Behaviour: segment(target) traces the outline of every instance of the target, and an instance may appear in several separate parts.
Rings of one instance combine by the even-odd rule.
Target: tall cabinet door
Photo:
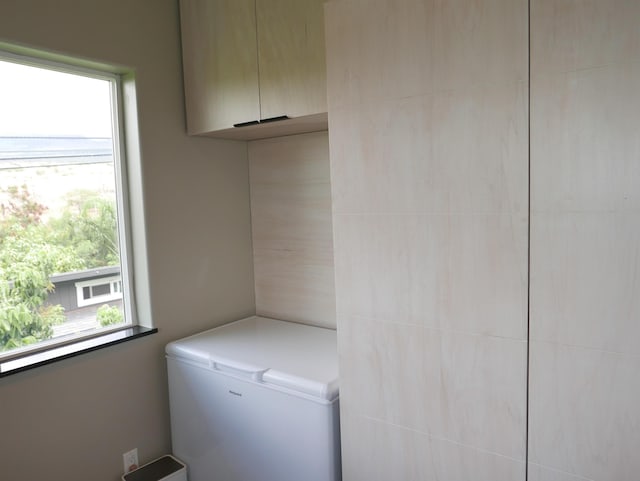
[[[640,294],[640,52],[640,2],[624,0],[531,0],[531,259],[529,469],[529,481],[572,481],[580,479],[618,481],[639,479],[640,413]]]
[[[235,124],[258,120],[260,116],[256,35],[255,0],[180,0],[183,49],[183,56],[188,134],[195,134],[230,128]]]
[[[343,480],[352,481],[421,480],[525,481],[526,450],[526,341],[528,180],[527,41],[527,0],[477,0],[435,1],[341,0],[327,3],[326,23],[330,153],[340,391]]]
[[[259,56],[261,120],[284,115],[295,117],[326,112],[326,91],[324,19],[323,5],[325,0],[256,0],[257,31]]]

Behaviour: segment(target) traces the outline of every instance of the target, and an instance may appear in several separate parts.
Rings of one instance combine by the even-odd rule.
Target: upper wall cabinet
[[[181,14],[184,76],[188,134],[235,139],[256,139],[327,129],[327,117],[323,6],[324,0],[180,0]]]
[[[255,0],[181,0],[181,10],[183,62],[187,118],[187,127],[189,134],[200,134],[225,129],[242,122],[259,119],[259,96],[255,4]]]
[[[261,113],[262,119],[285,115],[296,117],[317,113],[327,112],[324,21],[323,8],[324,0],[257,0],[256,4]]]

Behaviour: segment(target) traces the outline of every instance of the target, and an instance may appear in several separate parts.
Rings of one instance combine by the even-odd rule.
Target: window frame
[[[79,75],[109,82],[110,88],[113,159],[120,262],[120,284],[124,315],[126,323],[118,326],[110,326],[58,339],[51,339],[0,354],[0,377],[98,349],[157,332],[148,318],[144,326],[140,323],[136,292],[140,290],[145,301],[149,300],[144,227],[135,230],[135,243],[132,220],[134,206],[137,217],[144,222],[142,205],[132,206],[130,196],[132,192],[129,178],[131,167],[128,162],[128,152],[140,163],[137,133],[137,115],[134,74],[131,70],[12,45],[0,42],[0,60],[70,74]],[[133,276],[134,256],[138,257],[135,263],[143,268],[144,275]],[[133,172],[138,184],[142,184],[140,165]],[[143,309],[144,314],[150,314],[150,305]],[[125,101],[128,111],[125,117]],[[140,199],[136,204],[142,204]]]

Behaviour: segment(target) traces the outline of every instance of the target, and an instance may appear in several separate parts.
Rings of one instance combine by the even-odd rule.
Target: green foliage
[[[52,336],[52,324],[31,311],[26,304],[17,302],[12,298],[5,298],[0,301],[0,350],[12,349],[34,343]]]
[[[44,224],[43,217],[47,208],[33,200],[27,188],[23,186],[7,188],[8,200],[0,206],[0,351],[30,344],[51,338],[53,331],[52,326],[65,321],[63,306],[45,306],[45,300],[54,287],[49,279],[52,274],[113,265],[119,263],[116,230],[115,206],[94,194],[80,192],[71,197],[60,217]]]
[[[50,325],[58,325],[63,323],[66,321],[65,310],[61,305],[48,305],[42,306],[39,310],[41,315],[47,319]]]
[[[87,268],[102,267],[119,264],[119,259],[115,204],[89,191],[77,191],[69,196],[66,207],[59,218],[52,220],[50,224],[57,241],[61,245],[69,246],[85,261]]]
[[[124,319],[122,314],[118,307],[105,304],[101,306],[97,309],[97,319],[102,327],[123,323]]]
[[[22,227],[18,224],[14,224],[1,244],[0,259],[0,350],[18,347],[49,338],[52,334],[52,325],[64,321],[64,311],[61,306],[43,306],[48,294],[54,289],[48,277],[53,273],[76,269],[82,265],[81,260],[76,258],[66,249],[46,244],[41,232],[34,226]]]

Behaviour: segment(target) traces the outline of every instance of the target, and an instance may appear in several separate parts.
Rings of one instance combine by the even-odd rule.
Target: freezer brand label
[[[228,392],[233,395],[241,397],[243,395],[240,393],[236,392],[232,390],[229,390]]]

